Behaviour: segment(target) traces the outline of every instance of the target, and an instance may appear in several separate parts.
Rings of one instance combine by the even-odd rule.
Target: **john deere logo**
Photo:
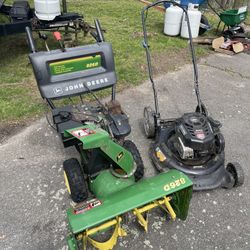
[[[121,151],[117,156],[117,161],[120,161],[121,159],[124,155],[123,151],[122,153]]]

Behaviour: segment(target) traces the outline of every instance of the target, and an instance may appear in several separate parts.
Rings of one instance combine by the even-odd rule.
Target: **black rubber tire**
[[[208,116],[208,112],[206,107],[202,102],[201,105],[201,110],[202,108],[201,112],[203,115]],[[195,112],[200,113],[200,109],[198,105],[197,106]]]
[[[134,174],[135,180],[136,182],[140,180],[144,175],[144,164],[141,157],[140,153],[137,147],[133,142],[129,140],[125,140],[123,144],[123,147],[127,150],[132,154],[137,167],[135,172]]]
[[[208,19],[207,20],[206,16],[202,15],[201,18],[201,19],[200,23],[206,25],[206,26],[210,26]],[[200,27],[199,30],[199,36],[203,35],[207,30],[207,29]]]
[[[241,26],[239,26],[239,30],[237,32],[241,34],[244,34],[245,33],[245,29]]]
[[[67,178],[69,188],[70,188],[69,192],[72,200],[77,203],[81,202],[87,199],[88,195],[87,187],[82,170],[82,169],[77,159],[73,158],[72,158],[63,162],[63,166],[64,172]]]
[[[156,126],[155,125],[154,112],[153,112],[151,107],[145,107],[144,109],[143,118],[144,131],[147,138],[153,138],[155,135],[155,130]]]
[[[222,34],[225,39],[227,38],[231,39],[234,35],[234,32],[229,29],[227,30],[225,30]]]
[[[243,185],[244,181],[244,173],[243,169],[240,164],[236,162],[231,162],[233,163],[228,163],[226,167],[226,169],[233,177],[235,182],[233,186],[234,187],[238,187],[242,185]]]

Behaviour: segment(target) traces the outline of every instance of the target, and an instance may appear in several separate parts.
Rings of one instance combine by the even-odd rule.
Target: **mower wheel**
[[[64,175],[65,183],[69,193],[73,201],[77,203],[84,201],[88,197],[88,193],[86,184],[82,170],[80,165],[77,159],[73,158],[67,160],[63,162]]]
[[[210,25],[208,19],[207,20],[206,16],[202,15],[201,18],[201,22],[200,20],[201,25],[200,29],[199,27],[199,36],[203,35],[208,29],[209,28],[202,27],[203,26],[210,27]]]
[[[244,181],[244,173],[243,169],[239,163],[235,162],[231,163],[228,163],[226,167],[226,169],[233,177],[235,182],[233,186],[236,187],[243,185]]]
[[[200,107],[197,105],[195,112],[200,113],[204,114],[202,115],[208,116],[208,112],[206,107],[202,102],[201,105],[201,112],[200,111]]]
[[[131,153],[133,157],[136,164],[136,170],[134,174],[135,180],[136,181],[140,180],[144,175],[144,165],[140,154],[139,151],[136,146],[133,142],[129,140],[125,140],[123,144],[123,147]]]
[[[155,124],[154,113],[151,108],[152,107],[145,107],[144,110],[144,116],[143,120],[144,130],[147,138],[153,138],[155,135]]]

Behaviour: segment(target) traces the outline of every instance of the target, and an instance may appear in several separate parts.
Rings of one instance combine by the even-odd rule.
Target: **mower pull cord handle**
[[[28,43],[31,53],[36,53],[36,49],[34,41],[30,27],[26,26],[28,27],[25,27],[26,34],[28,42]]]

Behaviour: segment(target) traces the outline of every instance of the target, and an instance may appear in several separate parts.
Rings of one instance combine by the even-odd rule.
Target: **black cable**
[[[58,130],[53,126],[49,120],[48,115],[46,112],[45,115],[47,122],[51,128],[55,130],[56,131]]]
[[[95,99],[99,104],[107,113],[108,115],[109,113],[108,109],[102,104],[102,103],[92,90],[88,87],[86,83],[83,82],[84,87],[88,90],[88,91]]]

